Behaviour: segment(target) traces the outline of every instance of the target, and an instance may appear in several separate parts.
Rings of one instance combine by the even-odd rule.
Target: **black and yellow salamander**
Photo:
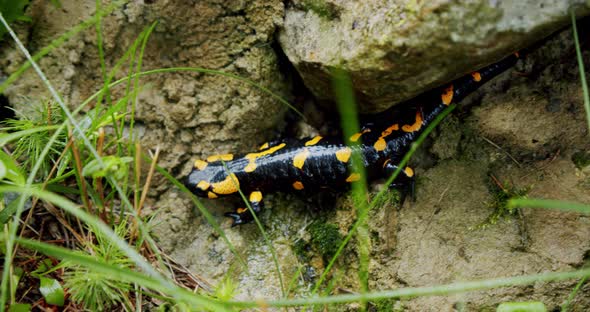
[[[369,181],[379,177],[388,177],[394,172],[402,158],[423,130],[449,105],[460,101],[467,95],[492,78],[514,65],[519,57],[517,52],[504,59],[458,79],[447,85],[426,93],[383,113],[377,114],[371,122],[361,123],[361,131],[348,138],[349,143],[340,138],[318,136],[300,140],[291,139],[281,140],[263,144],[258,151],[237,157],[232,154],[226,154],[210,156],[205,160],[196,160],[192,169],[185,182],[188,188],[198,196],[210,198],[237,194],[239,189],[248,196],[253,210],[257,213],[262,209],[263,194],[279,191],[290,192],[318,192],[323,189],[342,190],[362,177],[358,174],[349,170],[352,152],[360,154]],[[401,188],[408,186],[413,180],[414,171],[409,167],[405,167],[390,187]],[[232,226],[250,222],[253,218],[247,208],[239,208],[234,211],[225,215],[234,219]],[[353,148],[348,146],[350,142],[360,142]]]

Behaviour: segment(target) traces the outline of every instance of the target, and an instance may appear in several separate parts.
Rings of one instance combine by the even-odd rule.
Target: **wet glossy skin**
[[[211,156],[205,161],[196,159],[193,169],[185,181],[188,188],[198,196],[212,198],[236,194],[239,188],[248,195],[253,209],[258,212],[262,206],[262,194],[276,191],[299,192],[318,192],[323,189],[341,190],[360,179],[360,175],[349,170],[352,152],[361,154],[368,180],[380,177],[388,177],[419,135],[448,105],[461,101],[464,97],[495,76],[509,68],[517,61],[519,55],[515,53],[503,60],[458,79],[445,86],[426,93],[406,103],[402,103],[387,111],[371,116],[371,120],[362,122],[362,130],[345,141],[340,138],[316,137],[299,140],[289,139],[263,144],[259,150],[242,156],[236,156],[229,154]],[[243,224],[253,220],[250,212],[243,208],[239,208],[234,212],[225,214],[234,219],[233,225]],[[390,187],[403,187],[413,180],[413,170],[407,166]],[[352,142],[360,143],[354,149],[346,146]]]

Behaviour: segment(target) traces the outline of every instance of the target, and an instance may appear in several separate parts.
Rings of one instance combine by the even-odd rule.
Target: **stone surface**
[[[562,1],[558,0],[498,1],[479,0],[475,1],[461,0],[416,1],[412,0],[382,1],[296,0],[287,8],[284,25],[278,40],[289,59],[294,65],[311,91],[321,100],[331,100],[329,69],[335,66],[340,66],[349,72],[354,82],[354,87],[361,102],[361,110],[367,112],[381,111],[395,104],[499,59],[542,38],[566,25],[570,19],[568,12],[569,5],[576,5],[579,15],[588,14],[589,10],[584,0]]]

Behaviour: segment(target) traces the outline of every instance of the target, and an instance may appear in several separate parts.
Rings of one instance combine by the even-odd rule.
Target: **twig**
[[[75,161],[75,165],[79,174],[79,179],[81,191],[81,197],[85,207],[88,212],[94,214],[89,201],[87,192],[86,183],[83,176],[82,171],[83,170],[79,152],[78,149],[73,141],[75,140],[71,132],[69,134],[70,141],[72,141],[71,148],[72,153]]]
[[[503,152],[520,168],[523,166],[513,157],[513,156],[498,145],[494,143],[494,142],[483,136],[481,136],[486,142]]]

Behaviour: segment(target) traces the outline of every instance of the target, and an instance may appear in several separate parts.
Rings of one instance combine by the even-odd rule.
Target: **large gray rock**
[[[333,98],[330,89],[329,69],[334,66],[341,66],[349,72],[354,82],[354,88],[363,104],[361,111],[381,111],[396,103],[413,97],[418,94],[499,59],[538,40],[559,29],[569,22],[568,7],[576,5],[578,15],[589,14],[587,2],[582,0],[536,0],[514,1],[465,0],[411,1],[407,0],[379,1],[296,0],[286,11],[284,27],[280,33],[279,40],[286,54],[302,76],[306,84],[319,99],[328,100]]]

